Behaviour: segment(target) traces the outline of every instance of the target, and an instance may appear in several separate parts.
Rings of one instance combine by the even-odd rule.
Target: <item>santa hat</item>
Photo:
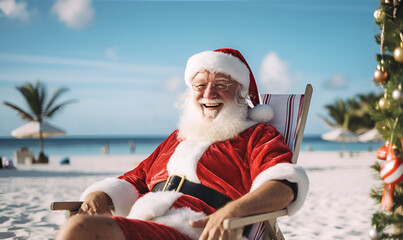
[[[244,96],[249,96],[251,104],[253,108],[249,111],[249,118],[258,122],[266,122],[273,118],[273,110],[267,105],[261,105],[256,83],[255,79],[251,70],[245,59],[238,50],[227,48],[222,48],[211,51],[206,51],[195,54],[188,59],[185,74],[185,81],[187,86],[191,87],[193,77],[199,72],[207,71],[212,72],[219,72],[232,76],[230,77],[241,85],[241,94]]]

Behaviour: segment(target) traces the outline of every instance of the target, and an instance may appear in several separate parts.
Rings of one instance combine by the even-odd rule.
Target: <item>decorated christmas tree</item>
[[[378,64],[374,74],[374,81],[384,90],[384,94],[373,108],[371,112],[371,118],[376,121],[376,128],[382,136],[385,141],[385,145],[379,148],[377,152],[377,158],[385,161],[376,161],[372,167],[376,172],[375,177],[382,181],[379,186],[371,190],[371,197],[375,199],[377,204],[380,204],[380,210],[375,213],[372,218],[373,229],[369,233],[371,239],[403,239],[403,153],[402,149],[403,139],[403,95],[402,91],[403,79],[403,0],[380,0],[380,8],[374,12],[375,22],[380,28],[380,33],[375,36],[376,41],[380,46],[380,52],[376,56],[376,60]]]

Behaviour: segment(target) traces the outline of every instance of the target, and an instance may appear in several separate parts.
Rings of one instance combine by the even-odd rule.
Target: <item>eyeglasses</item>
[[[235,83],[236,82],[230,81],[232,82],[226,81],[214,81],[216,82],[212,82],[212,86],[215,91],[220,92],[228,90],[229,86]],[[209,82],[199,81],[192,83],[192,86],[195,91],[203,91],[207,89]]]

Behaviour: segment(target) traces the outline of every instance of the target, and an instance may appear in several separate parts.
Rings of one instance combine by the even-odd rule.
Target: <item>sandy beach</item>
[[[51,212],[49,208],[51,201],[58,201],[77,200],[84,189],[93,182],[101,180],[106,177],[117,176],[130,169],[146,157],[138,155],[90,156],[70,157],[71,164],[64,166],[58,164],[61,157],[51,157],[49,165],[17,166],[18,170],[0,170],[0,239],[53,239],[60,226],[66,219],[65,213],[61,211]],[[284,234],[286,239],[293,240],[317,239],[324,240],[337,239],[360,240],[369,239],[368,233],[371,228],[371,216],[377,209],[369,195],[370,189],[379,182],[372,177],[372,170],[368,167],[375,162],[375,153],[361,152],[355,156],[340,157],[338,152],[315,152],[301,152],[298,163],[306,169],[311,182],[308,196],[304,206],[298,213],[291,217],[284,217],[279,220],[279,225]]]

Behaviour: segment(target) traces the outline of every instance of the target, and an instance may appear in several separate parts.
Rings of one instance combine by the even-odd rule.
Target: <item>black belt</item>
[[[161,191],[172,191],[174,190],[197,198],[201,200],[210,206],[216,209],[220,208],[228,202],[232,200],[224,195],[212,189],[201,184],[194,183],[185,179],[185,176],[177,175],[171,175],[167,181],[163,181],[157,184],[153,187],[152,192]]]

